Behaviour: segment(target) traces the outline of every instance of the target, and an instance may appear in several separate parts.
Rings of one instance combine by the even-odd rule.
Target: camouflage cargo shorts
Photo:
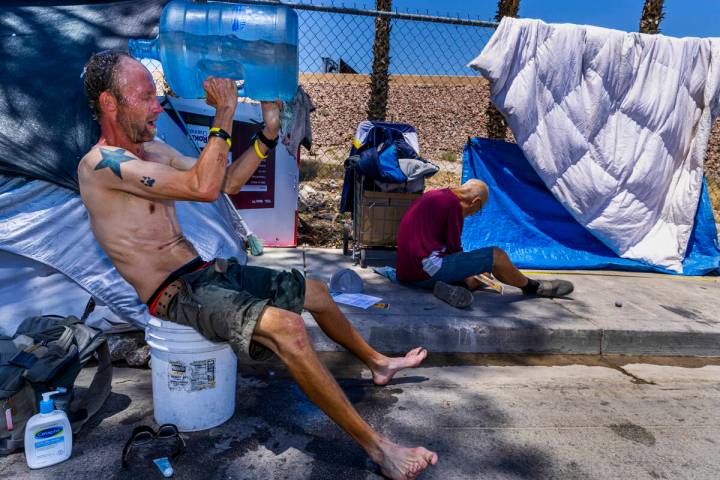
[[[182,275],[183,285],[178,293],[168,304],[168,320],[193,327],[211,341],[227,341],[239,357],[244,354],[255,360],[266,360],[272,356],[272,352],[252,339],[258,321],[267,305],[301,314],[303,308],[305,295],[305,280],[302,274],[295,269],[288,271],[280,271],[262,267],[240,265],[235,259],[219,260],[201,270]],[[222,264],[222,268],[215,267]]]

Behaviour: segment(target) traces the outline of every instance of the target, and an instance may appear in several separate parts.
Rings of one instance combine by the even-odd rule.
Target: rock
[[[107,340],[112,362],[123,360],[125,359],[125,355],[130,352],[139,348],[144,345],[144,335],[140,332],[131,332],[133,333],[108,335]]]
[[[142,367],[148,365],[150,351],[144,340],[144,332],[132,332],[130,333],[108,335],[107,340],[112,362],[125,361],[129,366]]]
[[[125,356],[125,360],[129,366],[134,367],[144,367],[148,365],[150,358],[150,348],[148,345],[144,345],[127,353]]]
[[[301,188],[300,191],[300,195],[303,196],[308,196],[315,195],[317,194],[317,190],[316,190],[308,184],[304,184]]]
[[[619,300],[616,300],[615,302],[615,306],[619,308],[623,307],[623,302]]]
[[[306,184],[300,189],[298,198],[301,208],[312,209],[318,209],[318,196],[322,201],[322,195],[317,192],[314,188]]]

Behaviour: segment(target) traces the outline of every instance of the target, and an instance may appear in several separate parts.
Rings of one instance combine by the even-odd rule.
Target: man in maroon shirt
[[[525,276],[514,266],[505,252],[498,247],[487,247],[463,253],[461,242],[461,234],[465,218],[480,211],[488,200],[488,186],[482,181],[471,179],[459,188],[434,190],[426,193],[411,206],[404,216],[399,227],[397,242],[397,277],[399,281],[425,288],[432,288],[437,297],[459,308],[468,307],[473,301],[472,291],[484,285],[475,275],[491,272],[502,283],[521,288],[524,294],[545,297],[558,297],[570,294],[574,288],[571,282],[561,280],[534,280]]]

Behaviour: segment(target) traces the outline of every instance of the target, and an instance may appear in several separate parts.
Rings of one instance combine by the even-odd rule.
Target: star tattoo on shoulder
[[[125,154],[125,149],[110,150],[103,148],[99,148],[103,159],[96,165],[95,170],[99,170],[105,168],[109,168],[117,176],[122,179],[120,164],[135,159]]]
[[[141,180],[139,181],[143,184],[149,187],[152,187],[155,183],[156,180],[152,178],[147,176],[143,176]]]

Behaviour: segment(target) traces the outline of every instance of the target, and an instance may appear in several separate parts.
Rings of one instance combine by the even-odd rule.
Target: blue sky
[[[588,24],[629,31],[637,31],[644,0],[520,0],[519,16],[527,18],[539,18],[548,22]],[[665,0],[666,17],[661,24],[662,33],[674,36],[720,36],[720,0]],[[497,4],[497,0],[444,0],[440,2],[436,0],[393,0],[393,7],[401,11],[418,11],[441,15],[465,15],[489,21],[494,17]],[[342,2],[334,0],[293,0],[299,3],[311,3],[319,5],[343,5],[361,8],[375,8],[375,0],[365,0]]]
[[[411,74],[474,75],[472,71],[465,68],[465,64],[480,52],[492,30],[469,27],[456,27],[413,22],[394,22],[393,29],[391,72]],[[372,61],[373,20],[368,18],[300,12],[301,71],[321,71],[323,56],[336,60],[341,57],[360,73],[369,73]],[[526,18],[538,18],[551,23],[589,24],[628,31],[637,31],[644,0],[521,0],[519,16]],[[666,15],[661,24],[661,33],[673,36],[720,36],[720,0],[665,0]],[[393,7],[400,11],[426,13],[434,15],[471,17],[475,19],[492,20],[497,6],[497,0],[393,0]],[[297,2],[375,9],[375,0],[361,0],[341,2],[336,0],[293,0]]]

